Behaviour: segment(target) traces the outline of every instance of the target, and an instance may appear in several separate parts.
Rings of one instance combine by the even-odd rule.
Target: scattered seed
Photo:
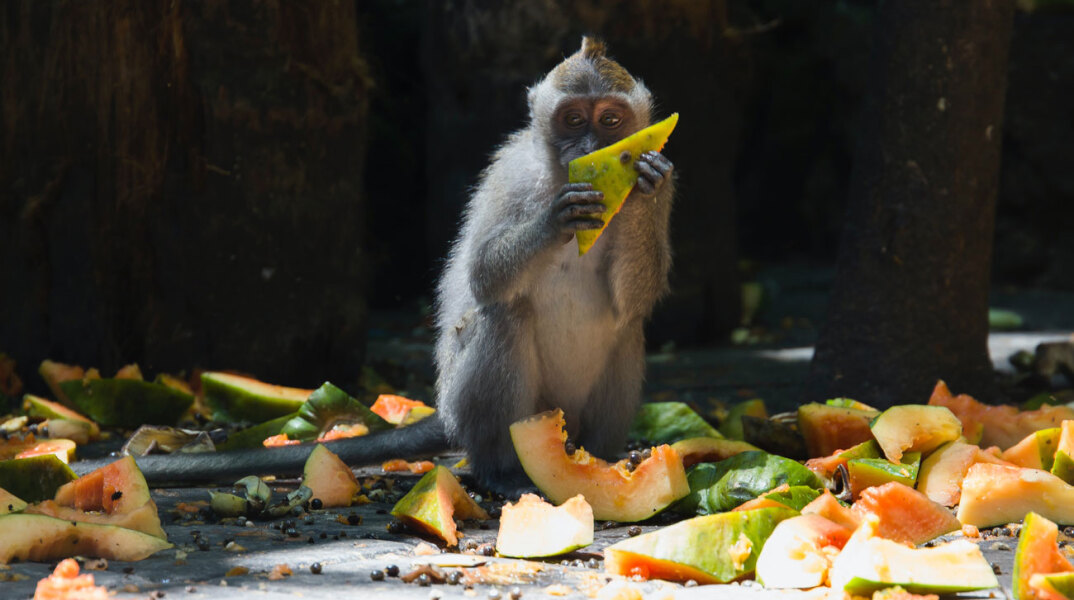
[[[399,566],[391,564],[384,569],[387,576],[392,577],[397,577],[400,572]]]
[[[640,535],[642,531],[640,526],[635,525],[629,527],[627,531],[628,535],[632,537]]]
[[[323,501],[319,498],[312,498],[309,503],[311,508],[315,510],[321,510],[323,507]]]
[[[385,579],[385,574],[383,570],[372,570],[370,574],[370,579],[374,581],[381,581]]]
[[[510,600],[519,600],[522,596],[522,592],[520,588],[516,586],[511,589],[509,593]]]
[[[688,579],[684,584],[685,587],[695,587],[699,586],[697,581],[693,579]]]
[[[459,584],[462,578],[462,571],[452,571],[447,574],[446,579],[447,583],[451,585],[455,585]]]
[[[600,569],[600,561],[595,558],[589,558],[586,562],[586,567],[593,569]]]
[[[354,526],[361,525],[363,519],[359,515],[352,511],[347,517],[348,524]]]
[[[318,575],[322,573],[322,566],[320,562],[316,562],[312,564],[309,567],[312,574]]]
[[[489,600],[499,600],[501,597],[501,592],[497,589],[494,588],[489,591],[487,596]]]
[[[991,566],[993,571],[995,575],[1002,575],[1001,568],[998,564],[992,562]]]
[[[428,573],[422,573],[415,579],[419,586],[424,587],[428,587],[431,583],[431,579]]]

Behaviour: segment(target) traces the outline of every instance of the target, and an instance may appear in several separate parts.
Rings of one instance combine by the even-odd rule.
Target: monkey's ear
[[[604,42],[598,38],[587,35],[583,37],[580,52],[583,57],[587,59],[595,59],[605,57],[606,50],[606,46]]]

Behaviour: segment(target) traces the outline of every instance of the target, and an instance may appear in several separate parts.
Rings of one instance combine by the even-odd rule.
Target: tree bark
[[[989,280],[1008,52],[1013,14],[1012,0],[901,0],[882,3],[877,21],[877,39],[872,58],[873,80],[868,90],[850,187],[850,200],[840,246],[837,277],[830,302],[828,319],[820,334],[807,387],[808,401],[843,395],[882,407],[898,403],[926,402],[937,379],[945,379],[953,390],[992,400],[997,394],[987,348]]]
[[[103,3],[25,0],[8,4],[0,14],[0,67],[2,71],[0,161],[0,248],[5,290],[0,299],[0,345],[30,370],[44,357],[101,367],[104,372],[134,360],[150,372],[206,367],[245,370],[273,381],[313,385],[329,378],[345,382],[356,378],[364,350],[365,321],[363,247],[365,224],[361,190],[368,81],[360,52],[354,3],[207,0],[203,2],[120,0]]]

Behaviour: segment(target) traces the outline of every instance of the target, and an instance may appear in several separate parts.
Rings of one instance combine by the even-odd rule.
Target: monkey
[[[654,102],[646,85],[609,57],[602,42],[585,36],[580,47],[528,90],[529,125],[508,137],[481,176],[464,211],[459,235],[451,249],[437,287],[436,322],[437,414],[408,427],[329,443],[329,447],[350,465],[371,464],[393,457],[427,455],[453,448],[466,450],[475,480],[487,489],[511,495],[532,488],[514,451],[509,432],[510,423],[545,410],[562,409],[571,439],[597,456],[611,457],[622,449],[641,397],[645,366],[644,325],[658,300],[667,292],[670,264],[669,221],[674,189],[673,164],[659,152],[644,153],[635,163],[638,181],[618,213],[589,252],[579,257],[575,233],[604,226],[602,194],[587,183],[568,183],[567,163],[649,126]],[[307,444],[267,450],[141,457],[138,462],[150,483],[213,479],[221,481],[254,473],[299,473],[311,449]],[[75,468],[87,473],[92,464]]]

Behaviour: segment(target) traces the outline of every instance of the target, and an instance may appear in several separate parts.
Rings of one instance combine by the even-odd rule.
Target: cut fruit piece
[[[115,379],[129,379],[143,381],[144,377],[138,364],[136,363],[131,363],[120,368],[113,377]]]
[[[1050,472],[1068,483],[1074,483],[1074,449],[1074,420],[1067,420],[1061,424],[1061,432],[1051,468]]]
[[[884,588],[899,586],[913,593],[934,593],[941,594],[988,589],[999,586],[992,568],[977,545],[965,540],[959,540],[929,548],[913,548],[876,535],[876,517],[870,517],[860,526],[835,560],[830,571],[831,588],[855,595],[867,595]]]
[[[960,441],[954,441],[946,444],[935,450],[922,463],[917,482],[917,489],[923,493],[931,500],[944,506],[953,507],[959,503],[962,493],[962,483],[970,467],[974,464],[982,462],[997,464],[1008,464],[1004,461],[974,445]]]
[[[1002,459],[1020,467],[1041,469],[1049,472],[1052,468],[1062,430],[1059,426],[1042,430],[1027,435],[1024,439],[1013,446],[1003,451]]]
[[[380,394],[370,408],[371,411],[390,423],[397,426],[407,426],[434,414],[436,410],[423,402],[392,394]]]
[[[948,509],[932,501],[920,492],[900,483],[894,482],[866,489],[855,503],[852,508],[862,522],[875,515],[876,519],[875,535],[902,543],[913,545],[925,543],[941,535],[961,529],[962,524]]]
[[[880,458],[880,450],[875,440],[868,440],[846,450],[838,450],[830,456],[811,458],[805,462],[805,466],[822,477],[829,479],[833,476],[840,465],[846,465],[848,461],[852,459],[869,458],[873,459]]]
[[[49,440],[38,442],[33,447],[20,451],[14,458],[21,459],[45,455],[53,455],[66,464],[69,464],[75,457],[76,445],[74,441],[66,439],[49,439]]]
[[[67,381],[78,380],[80,381],[86,377],[86,371],[81,366],[65,364],[46,359],[39,366],[39,373],[59,402],[68,406],[73,406],[70,400],[62,389],[61,384]]]
[[[983,463],[972,465],[963,481],[962,495],[957,514],[958,518],[962,523],[983,528],[1019,521],[1032,511],[1048,519],[1063,525],[1074,525],[1074,487],[1048,472],[1032,469]]]
[[[847,462],[848,482],[852,495],[855,499],[866,489],[883,485],[889,482],[896,482],[909,486],[913,486],[917,479],[922,455],[918,452],[909,452],[903,454],[901,462],[897,463],[880,458],[866,458],[852,459]]]
[[[488,520],[489,516],[465,491],[447,467],[439,466],[423,476],[407,494],[397,502],[391,511],[392,515],[422,531],[435,535],[446,542],[448,546],[458,546],[456,518]]]
[[[579,447],[571,456],[566,454],[564,446],[567,437],[562,411],[557,410],[542,413],[512,424],[510,430],[513,443],[525,472],[537,487],[554,503],[561,503],[581,493],[592,507],[595,519],[629,522],[642,520],[653,516],[690,491],[680,457],[672,447],[665,445],[653,448],[650,456],[631,470],[628,458],[613,465],[592,456]]]
[[[727,511],[780,485],[803,486],[823,490],[823,482],[811,471],[796,461],[758,451],[752,451],[739,454],[715,464],[703,463],[691,468],[688,477],[690,494],[674,506],[676,511],[686,514],[694,513],[703,515]]]
[[[758,398],[738,403],[731,408],[727,416],[721,424],[719,430],[722,435],[727,438],[733,440],[744,440],[744,435],[742,421],[742,416],[749,416],[757,418],[768,419],[768,413],[763,400]]]
[[[1028,435],[1037,431],[1050,428],[1059,427],[1062,421],[1074,419],[1074,408],[1063,405],[1050,406],[1046,405],[1036,410],[1020,412],[1012,405],[986,405],[965,394],[953,396],[944,382],[939,380],[933,392],[928,404],[948,407],[962,422],[965,430],[970,431],[979,423],[983,425],[982,437],[979,443],[981,447],[997,446],[1001,449],[1006,449],[1016,444]]]
[[[801,589],[817,587],[825,584],[832,561],[850,538],[853,531],[816,514],[804,514],[781,521],[766,541],[757,560],[756,573],[758,581],[768,588],[794,588]]]
[[[148,486],[143,475],[132,457],[126,456],[61,486],[57,489],[53,500],[46,500],[27,508],[26,512],[41,514],[67,520],[115,526],[135,530],[166,540],[166,534],[162,528],[157,508],[150,495]]]
[[[557,507],[550,504],[533,494],[523,494],[516,504],[507,503],[503,506],[496,543],[496,552],[503,556],[518,558],[534,558],[560,555],[592,544],[594,535],[594,521],[592,509],[581,495],[574,497]]]
[[[829,490],[825,490],[817,498],[801,509],[801,514],[816,514],[853,531],[861,525],[861,517],[850,508],[840,503]]]
[[[166,386],[135,379],[93,379],[63,382],[61,387],[74,406],[96,422],[106,426],[136,428],[144,424],[173,425],[194,402],[194,397]]]
[[[2,488],[0,488],[0,515],[2,515],[16,512],[20,512],[26,508],[27,504],[26,502]]]
[[[732,512],[696,517],[616,543],[604,550],[606,571],[612,574],[684,581],[692,579],[700,584],[725,583],[748,577],[752,572],[762,548],[776,526],[782,521],[797,515],[796,511],[783,507],[770,507],[750,511]]]
[[[205,372],[201,374],[202,390],[206,403],[213,411],[213,418],[217,421],[246,421],[259,423],[296,412],[300,409],[313,390],[286,387],[267,383],[253,378],[222,372]]]
[[[311,489],[313,498],[319,498],[322,502],[324,508],[350,506],[360,493],[361,487],[351,469],[335,454],[322,445],[318,443],[311,452],[305,464],[303,472],[303,485]]]
[[[735,511],[749,510],[771,506],[784,506],[799,511],[820,496],[819,490],[805,486],[790,486],[783,484],[765,493],[734,508]]]
[[[826,405],[835,407],[869,411],[879,413],[880,411],[874,407],[853,399],[847,398],[836,398],[824,401]]]
[[[33,600],[109,600],[111,597],[105,587],[95,585],[94,576],[89,573],[79,575],[79,563],[74,558],[67,558],[59,562],[51,575],[38,581]]]
[[[28,416],[37,417],[49,420],[61,419],[85,423],[89,430],[90,440],[97,440],[100,436],[100,430],[98,424],[81,414],[61,404],[30,394],[26,394],[23,399],[23,409]],[[50,432],[55,435],[56,431],[50,428]],[[65,437],[61,434],[56,437]]]
[[[877,415],[877,411],[871,411],[837,407],[816,403],[799,406],[797,414],[798,428],[805,441],[809,457],[823,457],[873,439],[869,424]]]
[[[717,462],[746,451],[759,451],[760,449],[753,445],[743,441],[713,438],[709,437],[701,437],[681,440],[671,445],[674,450],[680,455],[684,468],[688,468],[698,463],[707,462]]]
[[[295,416],[281,428],[281,432],[293,440],[310,441],[321,437],[336,426],[341,424],[360,425],[364,432],[392,429],[392,425],[373,412],[369,408],[334,385],[327,382],[309,395]]]
[[[1065,573],[1035,574],[1029,579],[1029,587],[1034,595],[1028,597],[1024,596],[1021,598],[1036,598],[1040,600],[1069,600],[1074,597],[1074,573],[1069,572]]]
[[[636,183],[639,174],[634,165],[642,153],[662,150],[678,120],[678,112],[666,119],[639,131],[611,145],[571,161],[568,166],[569,181],[573,183],[582,182],[591,183],[594,190],[602,192],[605,210],[601,217],[604,224],[600,229],[578,231],[576,235],[580,256],[586,254],[621,208],[625,200]]]
[[[894,462],[900,462],[903,452],[916,452],[926,454],[943,444],[958,439],[962,433],[962,422],[946,407],[922,405],[898,405],[887,409],[877,417],[871,426],[872,433],[887,459]]]
[[[47,454],[28,458],[0,461],[0,487],[28,502],[36,502],[52,498],[58,489],[68,482],[76,479],[76,475],[67,464],[58,459],[55,455]]]
[[[140,532],[115,526],[65,520],[38,514],[16,513],[0,516],[0,565],[15,561],[48,561],[76,556],[97,557],[111,560],[130,561],[140,560],[160,551],[174,546],[163,539]]]
[[[1014,562],[1012,584],[1015,600],[1033,600],[1047,596],[1038,592],[1032,584],[1034,575],[1074,572],[1074,568],[1058,547],[1058,528],[1055,523],[1036,513],[1028,513],[1020,532]]]
[[[642,440],[652,444],[669,444],[692,438],[708,437],[720,439],[723,437],[720,433],[685,403],[677,402],[657,402],[641,404],[634,418],[628,437],[633,440]]]

